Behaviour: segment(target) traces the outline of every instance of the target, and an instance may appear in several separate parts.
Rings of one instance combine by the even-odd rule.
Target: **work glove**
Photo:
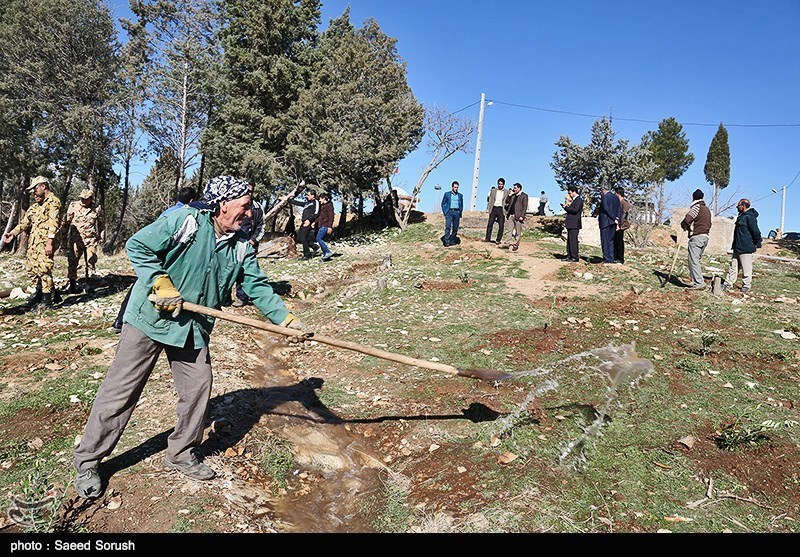
[[[305,326],[297,317],[290,313],[289,313],[285,319],[280,325],[280,326],[298,330],[302,330]]]
[[[153,284],[153,294],[155,298],[153,302],[156,308],[162,311],[171,311],[173,318],[177,318],[182,309],[183,301],[182,296],[172,282],[168,275],[164,274],[157,277]]]

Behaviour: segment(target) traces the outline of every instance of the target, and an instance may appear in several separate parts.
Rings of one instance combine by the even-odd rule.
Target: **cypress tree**
[[[728,132],[721,122],[719,127],[710,145],[704,169],[705,179],[714,186],[713,204],[714,214],[718,214],[718,191],[728,186],[730,182],[730,152],[728,140]]]

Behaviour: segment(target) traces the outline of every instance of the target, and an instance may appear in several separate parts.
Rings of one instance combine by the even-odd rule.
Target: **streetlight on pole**
[[[485,106],[490,106],[494,103],[492,101],[486,102],[486,98],[485,93],[481,93],[481,97],[480,106],[476,147],[472,188],[472,194],[470,208],[471,212],[476,210],[478,187],[479,177],[480,159],[482,139],[482,134],[484,114],[484,110]]]
[[[785,211],[786,189],[785,184],[782,188],[782,198],[781,209],[780,234],[778,238],[779,239],[785,234],[784,223]],[[773,188],[772,192],[778,194],[777,190]]]

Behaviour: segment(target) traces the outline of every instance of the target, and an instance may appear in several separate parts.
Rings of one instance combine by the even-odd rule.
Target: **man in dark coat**
[[[614,238],[618,224],[621,222],[621,205],[617,196],[608,186],[604,184],[601,190],[601,197],[598,215],[598,221],[600,230],[601,244],[603,256],[603,263],[615,263]]]
[[[569,205],[563,202],[562,207],[566,213],[565,221],[564,225],[567,230],[567,257],[564,261],[571,262],[579,262],[579,247],[578,236],[582,225],[583,199],[579,194],[576,186],[572,185],[568,187],[568,196],[571,201]]]
[[[750,201],[744,198],[739,200],[737,207],[739,213],[735,225],[732,247],[733,252],[729,269],[727,276],[723,283],[723,289],[731,288],[736,282],[740,267],[742,272],[742,293],[750,292],[752,285],[752,271],[753,253],[761,246],[762,238],[757,222],[758,213],[755,209],[750,207]]]
[[[527,213],[529,199],[527,194],[522,191],[523,185],[517,182],[513,186],[510,194],[506,202],[507,206],[505,210],[506,214],[506,219],[512,222],[511,242],[506,245],[500,247],[506,247],[513,251],[518,250],[524,226],[525,217]]]

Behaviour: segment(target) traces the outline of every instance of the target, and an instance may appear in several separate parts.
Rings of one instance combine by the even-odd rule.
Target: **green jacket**
[[[252,300],[255,306],[274,323],[281,324],[289,313],[280,297],[274,293],[265,274],[261,271],[255,254],[244,233],[239,232],[217,239],[210,213],[187,206],[158,219],[132,236],[126,243],[126,250],[137,276],[123,320],[141,331],[153,340],[167,345],[179,347],[192,346],[196,348],[207,346],[215,319],[183,310],[176,319],[170,313],[157,310],[148,298],[156,277],[166,273],[186,301],[217,309],[229,298],[233,285],[240,279],[244,291]],[[191,334],[192,344],[186,345]]]

